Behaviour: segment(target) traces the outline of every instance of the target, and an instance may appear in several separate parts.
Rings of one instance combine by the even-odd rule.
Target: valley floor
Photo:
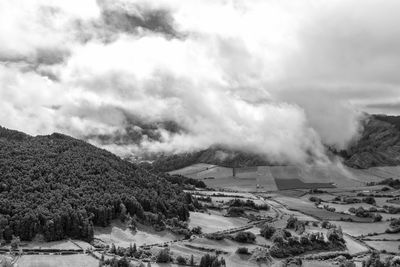
[[[223,167],[202,165],[181,169],[179,173],[205,181],[213,190],[197,190],[189,191],[205,206],[209,207],[207,211],[190,213],[189,228],[200,226],[203,233],[193,236],[189,239],[166,230],[158,232],[149,227],[140,224],[135,232],[131,230],[117,220],[108,227],[95,229],[95,239],[105,244],[126,247],[133,243],[155,255],[161,250],[168,247],[173,258],[179,255],[187,259],[193,255],[195,262],[199,263],[201,257],[207,253],[216,254],[225,259],[227,266],[282,266],[284,260],[275,258],[257,261],[253,256],[237,254],[236,250],[240,247],[245,247],[254,255],[273,245],[272,241],[261,236],[260,232],[262,224],[266,222],[277,228],[285,228],[288,219],[292,216],[301,221],[309,222],[305,228],[305,234],[319,232],[326,235],[327,230],[321,227],[325,221],[342,228],[347,250],[325,252],[315,251],[296,257],[303,260],[303,266],[336,266],[340,260],[340,255],[346,254],[359,266],[372,251],[381,251],[381,257],[399,255],[400,233],[386,233],[392,219],[400,218],[400,214],[391,214],[384,212],[387,205],[399,207],[400,191],[392,189],[382,192],[383,186],[367,186],[365,182],[361,182],[362,176],[343,175],[336,184],[333,178],[324,178],[319,181],[312,177],[305,179],[307,173],[316,173],[321,170],[302,170],[296,167],[259,167],[238,172],[238,177],[229,177],[229,170]],[[103,250],[94,248],[91,244],[76,240],[66,240],[46,243],[31,242],[20,247],[22,252],[10,254],[5,251],[8,247],[2,247],[3,253],[0,257],[0,263],[8,261],[18,267],[55,266],[84,266],[93,267],[98,266]],[[270,210],[258,210],[246,209],[245,215],[237,217],[227,217],[227,204],[234,199],[249,200],[258,205],[268,205]],[[216,240],[210,239],[209,235],[232,234],[244,231],[255,233],[256,239],[252,244],[240,243],[230,239]],[[300,180],[304,184],[330,184],[335,186],[321,188],[316,191],[300,187],[283,190],[277,180],[287,178]],[[367,210],[374,208],[383,220],[375,222],[370,218],[359,217],[348,210],[352,208],[357,209],[361,207]],[[394,170],[375,169],[369,172],[365,171],[362,175],[370,174],[368,181],[378,181],[390,175]],[[375,203],[369,204],[362,202],[365,195],[374,195]],[[43,250],[33,256],[25,252],[30,249]],[[178,266],[176,265],[158,265],[153,257],[150,266]],[[140,265],[140,260],[131,258],[131,262],[136,266]],[[352,203],[343,202],[347,198],[357,199]],[[289,230],[293,236],[300,236],[295,230]],[[64,251],[69,251],[72,255],[59,255]],[[318,198],[321,203],[315,203],[311,198]],[[109,258],[115,255],[106,253],[104,257]],[[46,252],[46,249],[60,250],[55,252]],[[210,201],[203,202],[204,197],[209,197]],[[204,179],[214,175],[214,179]],[[255,177],[251,174],[260,175]],[[237,186],[240,190],[235,190]]]

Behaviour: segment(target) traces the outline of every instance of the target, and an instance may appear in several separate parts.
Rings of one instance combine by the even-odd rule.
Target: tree
[[[166,263],[170,262],[171,259],[169,253],[169,249],[162,249],[158,254],[156,260],[157,263]]]
[[[13,236],[11,243],[11,247],[13,250],[17,250],[19,246],[20,242],[20,238],[19,237],[15,237]]]
[[[343,233],[341,228],[330,228],[327,234],[327,239],[332,242],[335,243],[342,242],[340,243],[345,243],[344,239],[343,238]]]
[[[292,215],[290,215],[289,219],[288,217],[286,228],[290,229],[294,229],[295,227],[296,222],[297,224],[298,219]]]
[[[202,267],[217,267],[226,266],[225,261],[223,258],[219,259],[217,258],[219,257],[208,254],[206,254],[201,257],[200,264],[199,266]]]
[[[104,263],[105,259],[104,254],[103,252],[101,255],[101,257],[99,261],[99,267],[102,267]]]
[[[378,213],[375,213],[373,216],[374,222],[380,222],[382,219],[382,215]]]
[[[176,259],[178,264],[182,265],[186,265],[187,262],[185,258],[181,256],[178,256]]]
[[[253,243],[255,241],[256,237],[252,232],[239,232],[234,236],[234,240],[241,243]]]
[[[192,254],[190,258],[190,263],[189,264],[190,266],[194,266],[195,264],[194,260],[194,256]]]
[[[199,226],[195,226],[197,227],[193,227],[191,230],[192,234],[194,234],[198,235],[202,234],[202,228]]]
[[[329,228],[330,224],[328,221],[325,220],[321,223],[321,227],[327,229]]]
[[[239,247],[236,251],[237,254],[250,254],[247,247]]]
[[[260,232],[260,233],[264,238],[269,239],[270,239],[275,232],[277,230],[274,227],[268,224],[264,224],[261,229]]]
[[[114,243],[113,242],[110,249],[110,253],[115,254],[117,253],[117,251],[116,247]]]
[[[120,218],[121,222],[125,222],[127,218],[127,209],[123,203],[120,203]]]
[[[364,202],[371,205],[375,205],[376,203],[375,199],[373,198],[375,197],[368,196],[370,197],[363,198],[363,202]]]
[[[189,208],[193,209],[193,200],[189,193],[183,192],[183,185],[197,182],[180,177],[171,178],[168,174],[156,173],[143,169],[104,150],[95,147],[85,142],[60,134],[33,137],[25,134],[0,127],[0,173],[2,177],[0,184],[1,197],[0,209],[0,238],[9,243],[12,239],[12,235],[19,236],[22,241],[30,241],[37,235],[43,235],[46,241],[60,240],[68,237],[90,241],[93,237],[93,226],[107,226],[115,219],[128,217],[129,222],[129,214],[141,221],[146,221],[145,211],[160,215],[161,222],[170,218],[177,217],[181,220],[186,220],[189,215]]]
[[[118,262],[118,267],[129,267],[129,265],[130,265],[128,260],[125,256],[121,258]]]

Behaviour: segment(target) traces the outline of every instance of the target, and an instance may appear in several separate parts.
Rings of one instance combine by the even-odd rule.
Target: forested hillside
[[[95,147],[85,142],[60,134],[33,137],[25,134],[0,127],[0,239],[11,240],[13,236],[17,236],[24,240],[31,240],[39,233],[44,235],[45,240],[59,240],[67,237],[71,237],[90,240],[93,236],[93,226],[108,226],[111,220],[118,217],[121,209],[126,209],[133,216],[144,222],[154,220],[161,221],[167,218],[177,217],[181,220],[186,220],[189,215],[189,209],[193,209],[192,197],[182,191],[182,185],[174,184],[134,165],[104,150]]]
[[[340,154],[344,157],[346,165],[356,168],[366,168],[378,166],[387,166],[400,165],[400,117],[379,115],[372,115],[365,121],[361,137],[345,151]]]

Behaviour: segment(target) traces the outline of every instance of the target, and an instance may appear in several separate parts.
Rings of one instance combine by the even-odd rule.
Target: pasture
[[[321,208],[317,208],[314,203],[307,200],[302,199],[283,196],[276,196],[275,200],[284,205],[290,209],[295,210],[310,216],[323,220],[339,221],[348,219],[352,219],[353,221],[366,222],[370,222],[373,220],[370,218],[360,218],[353,215],[337,213],[338,212],[331,212]]]
[[[200,226],[202,229],[203,233],[210,233],[238,227],[243,226],[247,224],[247,219],[241,218],[226,217],[218,213],[213,211],[209,211],[209,213],[191,212],[190,211],[189,227],[193,227]]]
[[[133,231],[121,223],[115,220],[110,226],[106,227],[95,227],[94,237],[101,240],[107,244],[111,245],[113,243],[117,246],[125,247],[129,247],[130,244],[136,243],[138,246],[146,244],[150,244],[166,242],[182,238],[182,236],[176,235],[166,230],[162,231],[156,231],[150,227],[138,224],[136,231]]]
[[[232,190],[244,192],[264,192],[282,190],[324,188],[344,188],[348,189],[353,188],[357,189],[369,182],[374,181],[379,181],[385,178],[391,177],[395,177],[396,172],[400,170],[400,167],[388,167],[372,168],[364,170],[353,169],[339,164],[333,164],[309,166],[258,166],[239,168],[235,168],[236,174],[234,178],[232,168],[200,163],[170,172],[170,174],[180,174],[192,178],[202,180],[211,188]]]
[[[357,237],[357,236],[366,235],[374,233],[384,233],[387,228],[388,230],[389,226],[389,222],[383,222],[367,223],[349,222],[335,221],[330,222],[338,226],[342,227],[343,231],[344,232],[349,234],[349,235]]]
[[[77,255],[24,255],[17,260],[16,266],[21,267],[55,267],[53,266],[62,267],[72,267],[70,266],[79,267],[97,267],[99,264],[98,260],[88,255],[82,254]]]

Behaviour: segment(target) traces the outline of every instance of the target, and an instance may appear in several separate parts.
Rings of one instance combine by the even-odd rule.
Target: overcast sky
[[[222,144],[234,148],[262,153],[275,160],[304,161],[310,154],[324,159],[323,144],[343,148],[359,134],[362,112],[400,114],[400,0],[329,0],[258,0],[223,1],[219,0],[37,0],[1,0],[0,5],[0,124],[6,127],[20,130],[33,134],[48,134],[55,131],[64,133],[96,143],[98,135],[126,134],[129,127],[140,133],[143,129],[133,122],[152,123],[172,120],[180,127],[178,133],[157,128],[160,139],[155,141],[145,137],[137,144],[124,145],[112,144],[99,144],[121,155],[143,151],[156,152],[180,152],[205,148],[214,144]]]

